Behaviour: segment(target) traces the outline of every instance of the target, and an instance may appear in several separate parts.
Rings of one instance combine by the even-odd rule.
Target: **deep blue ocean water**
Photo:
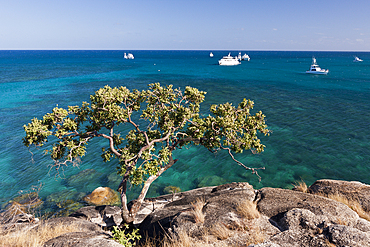
[[[55,170],[49,170],[50,157],[42,155],[41,150],[28,149],[21,143],[24,136],[23,125],[29,123],[34,116],[40,118],[56,106],[80,105],[82,101],[88,101],[90,95],[103,86],[125,86],[131,89],[145,89],[149,83],[158,82],[184,89],[187,84],[207,92],[206,99],[201,111],[206,112],[210,104],[229,102],[236,104],[245,98],[253,100],[255,104],[255,111],[261,110],[266,116],[267,123],[272,132],[269,137],[260,136],[266,147],[265,152],[256,155],[246,152],[235,157],[251,167],[267,167],[259,173],[262,180],[234,163],[226,153],[220,152],[215,155],[200,147],[193,147],[177,151],[174,156],[180,160],[152,185],[148,196],[163,194],[165,187],[170,185],[180,187],[183,191],[202,186],[215,185],[229,182],[246,181],[258,189],[265,186],[289,188],[297,181],[303,180],[309,185],[318,179],[328,178],[332,179],[355,180],[370,184],[370,53],[352,52],[294,52],[272,51],[240,51],[248,54],[252,59],[237,66],[219,66],[217,61],[230,51],[213,51],[215,57],[209,58],[209,51],[0,51],[0,206],[21,191],[29,190],[32,186],[42,184],[40,195],[44,200],[55,194],[74,197],[81,196],[100,186],[108,186],[116,190],[119,181],[114,161],[104,164],[100,156],[100,147],[106,144],[104,140],[95,141],[88,146],[88,153],[82,160],[79,167],[67,167],[61,174],[62,178],[55,178]],[[305,74],[311,63],[312,56],[316,57],[318,64],[323,68],[331,70],[328,75],[311,75]],[[135,60],[123,60],[123,52],[133,52]],[[87,179],[73,180],[78,173],[88,171]],[[364,59],[361,63],[353,63],[354,55]],[[132,188],[130,194],[131,200],[137,189]],[[239,51],[233,51],[235,57]]]

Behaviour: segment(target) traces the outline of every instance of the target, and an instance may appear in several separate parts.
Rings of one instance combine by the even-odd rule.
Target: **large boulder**
[[[276,223],[290,210],[297,208],[306,209],[317,215],[326,215],[332,223],[340,222],[347,222],[350,224],[356,224],[359,217],[355,212],[345,205],[324,197],[296,191],[276,188],[263,188],[258,191],[258,205],[258,210],[264,215],[268,216]]]
[[[181,196],[175,196],[175,200],[161,207],[156,209],[146,217],[139,227],[142,235],[150,237],[159,237],[170,234],[177,234],[181,231],[185,231],[193,237],[204,235],[204,232],[210,232],[222,229],[229,233],[229,238],[230,242],[224,242],[224,244],[237,244],[237,231],[240,236],[240,230],[248,227],[251,222],[247,222],[239,209],[244,201],[252,202],[255,197],[255,191],[252,186],[247,183],[233,183],[215,187],[210,187],[189,191],[186,193],[181,193]],[[275,228],[268,223],[268,218],[260,218],[260,224],[269,232],[276,233]]]
[[[99,206],[100,205],[119,205],[120,203],[120,199],[118,193],[108,187],[98,187],[91,193],[83,198],[84,201],[90,204]]]
[[[267,237],[264,243],[251,246],[258,247],[273,246],[296,247],[302,246],[325,247],[335,244],[335,246],[370,246],[369,242],[370,232],[370,222],[360,218],[356,213],[344,204],[321,196],[304,193],[296,191],[273,188],[262,188],[257,192],[258,209],[260,213],[269,217],[271,223],[279,229],[279,233]]]
[[[309,193],[322,195],[327,197],[335,195],[334,196],[338,195],[343,197],[350,201],[355,201],[359,202],[365,211],[370,211],[370,185],[364,184],[360,182],[354,181],[348,181],[332,180],[326,179],[324,180],[318,180],[308,188]]]

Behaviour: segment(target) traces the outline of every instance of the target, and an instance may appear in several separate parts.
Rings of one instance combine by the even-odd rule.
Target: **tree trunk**
[[[152,175],[146,180],[139,196],[136,200],[133,201],[133,204],[129,211],[127,205],[126,188],[127,190],[127,180],[123,179],[120,185],[119,190],[121,194],[122,210],[121,208],[122,216],[123,218],[126,223],[132,223],[144,200],[149,189],[151,184],[165,171],[178,161],[177,160],[173,160],[171,156],[168,164],[160,169],[156,175]]]
[[[134,218],[139,210],[146,195],[152,182],[153,182],[157,179],[159,175],[153,175],[149,177],[145,182],[141,192],[139,196],[134,202],[131,208],[130,207],[130,212],[129,214]]]
[[[121,208],[121,213],[124,223],[131,223],[134,221],[134,217],[132,216],[131,215],[129,209],[128,211],[127,202],[127,198],[126,194],[127,188],[127,182],[128,178],[126,177],[124,177],[121,182],[119,186],[118,190],[120,193],[122,207]]]

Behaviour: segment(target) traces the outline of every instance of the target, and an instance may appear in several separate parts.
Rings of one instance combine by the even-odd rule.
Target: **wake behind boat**
[[[326,75],[329,71],[330,70],[321,69],[317,63],[316,64],[316,60],[313,56],[312,61],[313,59],[312,64],[310,68],[306,73],[311,74],[324,74]]]
[[[223,58],[219,60],[219,65],[229,66],[242,64],[241,63],[239,59],[237,58],[239,57],[232,57],[229,52],[229,54],[228,55],[223,57]]]

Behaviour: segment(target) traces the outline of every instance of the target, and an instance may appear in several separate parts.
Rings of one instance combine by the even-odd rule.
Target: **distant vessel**
[[[209,56],[211,57],[214,57],[213,53],[211,51]]]
[[[236,57],[232,57],[229,52],[229,54],[228,55],[223,57],[223,58],[219,60],[219,65],[224,65],[228,66],[237,65],[241,64],[240,60]]]
[[[362,62],[363,60],[356,56],[355,57],[355,58],[353,62]]]
[[[246,54],[245,54],[242,56],[240,51],[237,58],[241,61],[244,60],[250,61],[250,57]]]
[[[329,71],[330,70],[321,69],[317,63],[316,64],[316,60],[313,56],[312,61],[313,59],[312,64],[312,66],[311,64],[310,70],[306,71],[306,73],[313,74],[324,74],[326,75]]]
[[[245,60],[250,61],[250,57],[246,54],[245,54],[240,58],[243,60]]]
[[[237,57],[240,62],[242,59],[241,52],[239,52],[238,57]]]
[[[134,59],[134,58],[133,54],[129,53],[128,54],[124,53],[124,58],[127,59]]]

